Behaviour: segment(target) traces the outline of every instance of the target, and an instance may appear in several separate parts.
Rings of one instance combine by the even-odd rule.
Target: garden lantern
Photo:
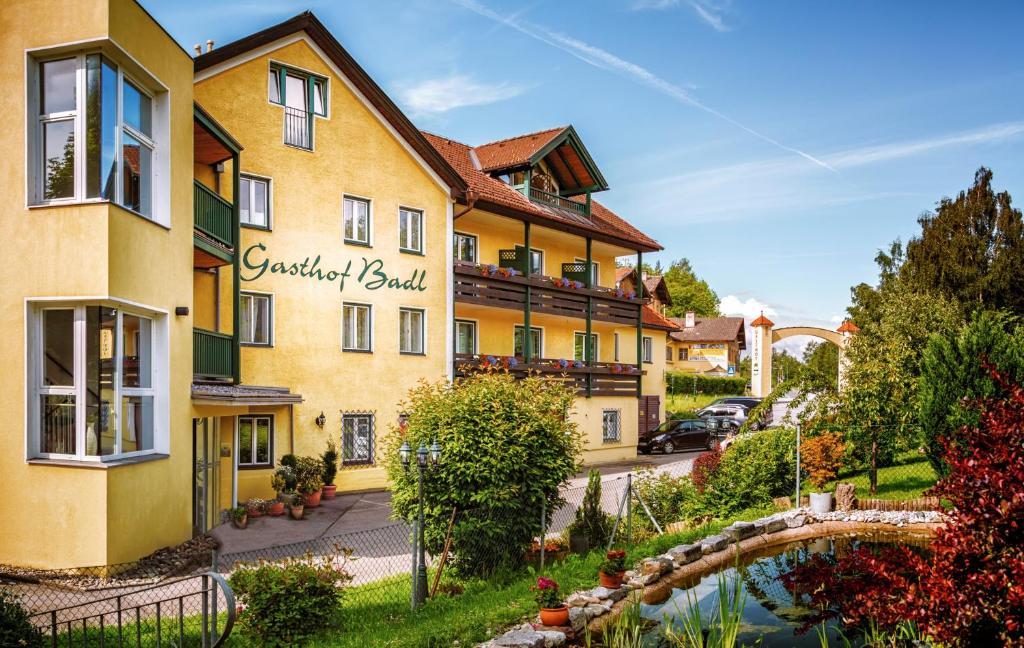
[[[416,527],[414,534],[414,549],[413,553],[414,567],[414,579],[412,595],[412,605],[414,609],[420,606],[425,600],[427,593],[427,576],[425,556],[424,505],[423,492],[425,472],[440,462],[441,448],[436,438],[428,449],[425,443],[421,443],[415,454],[418,471],[418,511]],[[412,451],[407,441],[400,447],[399,454],[404,469],[408,470],[411,459]]]
[[[408,470],[411,452],[411,448],[407,440],[402,445],[399,450],[400,460],[402,465],[405,470]]]

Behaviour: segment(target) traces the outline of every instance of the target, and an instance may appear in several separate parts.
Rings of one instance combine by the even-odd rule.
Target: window
[[[642,359],[644,363],[653,363],[653,339],[646,336],[642,338]]]
[[[422,230],[423,222],[423,212],[421,211],[402,208],[399,211],[399,247],[400,251],[417,253],[423,253],[423,234]]]
[[[157,152],[154,137],[154,98],[110,59],[98,53],[44,61],[35,66],[37,89],[33,97],[35,133],[33,150],[34,203],[87,200],[109,200],[150,219],[154,213],[154,160]]]
[[[242,175],[240,179],[239,207],[241,224],[253,227],[270,229],[270,180]]]
[[[406,308],[399,308],[399,322],[400,334],[399,347],[400,353],[424,355],[424,332],[425,322],[424,311],[420,309]]]
[[[619,346],[620,338],[619,333],[615,332],[613,338],[614,336],[613,362],[620,362],[620,351]]]
[[[604,410],[602,417],[602,440],[606,443],[612,443],[621,441],[621,412],[618,410]]]
[[[530,261],[530,274],[543,274],[543,251],[531,248]],[[516,245],[515,248],[517,255],[517,257],[522,254],[523,246]]]
[[[372,348],[372,320],[371,305],[347,303],[343,305],[342,338],[342,351],[355,351],[370,352]]]
[[[273,416],[238,416],[238,427],[237,462],[239,468],[268,468],[273,467]]]
[[[272,346],[273,342],[272,333],[273,295],[243,292],[239,295],[240,303],[240,343],[257,346]]]
[[[530,332],[531,358],[543,357],[543,337],[541,328],[531,327]],[[516,356],[524,356],[525,352],[523,345],[523,337],[524,327],[516,325],[514,331],[514,347],[513,354]]]
[[[678,361],[688,361],[688,352],[689,351],[688,347],[681,347],[678,351]]]
[[[477,325],[475,321],[461,320],[455,320],[455,353],[460,354],[473,355],[477,353]]]
[[[374,460],[374,414],[342,414],[342,463],[350,465],[372,464]]]
[[[591,287],[595,287],[600,285],[599,283],[600,271],[599,273],[600,265],[598,262],[591,261],[590,268]],[[586,259],[580,258],[575,258],[573,262],[577,263],[586,264]]]
[[[37,312],[30,335],[32,404],[30,415],[30,454],[35,456],[95,460],[108,460],[156,450],[166,450],[166,431],[162,425],[158,435],[156,417],[157,397],[154,344],[154,320],[149,317],[104,305],[75,305],[43,308]]]
[[[666,346],[666,361],[669,362],[673,362],[673,352],[672,347],[668,346]]]
[[[478,257],[478,238],[474,235],[455,232],[454,237],[454,242],[453,249],[455,260],[473,263],[477,263]]]
[[[370,242],[371,216],[369,200],[344,196],[344,242],[369,246]]]
[[[313,148],[313,116],[327,116],[327,80],[305,72],[277,65],[271,65],[268,75],[268,98],[270,102],[284,107],[284,144],[310,150]]]
[[[579,361],[586,361],[585,354],[584,344],[586,336],[585,332],[574,332],[574,360]],[[597,334],[592,333],[590,337],[590,360],[595,360],[598,356],[598,338]]]

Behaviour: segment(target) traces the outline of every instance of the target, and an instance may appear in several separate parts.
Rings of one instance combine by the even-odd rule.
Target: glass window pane
[[[128,388],[148,388],[152,386],[152,367],[151,363],[152,355],[151,343],[152,337],[151,320],[134,315],[124,314],[122,318],[123,338],[123,351],[122,368],[123,372],[122,385]]]
[[[259,418],[255,420],[255,462],[262,464],[270,463],[270,418]]]
[[[274,103],[281,103],[280,94],[280,81],[279,72],[277,69],[271,68],[268,74],[268,86],[269,100]]]
[[[122,109],[124,122],[147,136],[152,136],[152,110],[150,97],[143,93],[130,82],[125,80],[123,84]]]
[[[99,55],[88,55],[86,59],[86,155],[86,195],[90,198],[98,198],[113,199],[116,184],[117,76],[116,68],[107,60]]]
[[[574,360],[579,361],[584,360],[584,334],[580,333],[576,333],[574,336]]]
[[[264,181],[252,180],[253,192],[252,211],[250,223],[266,227],[267,223],[266,213],[267,215],[267,185]]]
[[[43,193],[45,199],[52,199],[69,198],[74,196],[74,119],[66,119],[61,121],[45,122],[43,126],[43,149],[44,153],[43,166],[43,174],[44,178]]]
[[[44,453],[76,454],[76,430],[75,397],[60,395],[42,395],[40,402],[40,430],[41,434],[40,445],[40,451]]]
[[[422,251],[421,232],[422,214],[418,212],[412,212],[410,215],[411,225],[411,229],[410,233],[411,239],[409,247],[418,251]]]
[[[370,348],[369,337],[369,308],[360,306],[356,308],[357,331],[357,340],[356,338],[357,347],[362,350],[367,350]]]
[[[238,464],[243,465],[253,463],[253,419],[248,417],[239,417],[238,448]]]
[[[143,215],[150,215],[152,171],[151,160],[151,150],[126,132],[122,134],[123,143],[122,147],[123,163],[123,186],[122,205]]]
[[[242,294],[239,296],[240,302],[240,341],[244,343],[252,343],[254,338],[252,329],[253,321],[253,298],[249,295]]]
[[[253,297],[254,319],[254,337],[253,342],[257,344],[270,344],[269,331],[270,327],[269,320],[269,297]]]
[[[89,306],[86,310],[86,441],[85,455],[107,455],[115,453],[115,421],[117,414],[113,406],[115,402],[114,381],[116,368],[115,355],[117,344],[117,310],[109,307]]]
[[[252,218],[250,208],[251,180],[241,176],[239,187],[239,201],[240,221],[244,223],[252,223]]]
[[[306,92],[306,79],[290,75],[286,75],[285,98],[286,106],[305,112],[309,111]]]
[[[121,452],[132,452],[153,449],[154,407],[154,398],[150,396],[122,396],[121,429]]]
[[[476,351],[474,349],[475,341],[475,323],[471,322],[456,322],[456,353],[467,354],[472,354]]]
[[[76,72],[77,64],[74,58],[54,61],[43,62],[40,66],[40,114],[47,114],[76,110]]]
[[[317,114],[326,115],[325,92],[324,82],[320,80],[314,80],[314,110]]]
[[[74,311],[70,309],[44,310],[42,315],[43,325],[43,368],[42,385],[47,386],[63,386],[70,387],[74,385]]]
[[[342,455],[343,461],[353,459],[354,452],[353,443],[354,431],[353,433],[354,423],[352,417],[344,417],[342,421]]]
[[[410,248],[409,239],[409,224],[410,214],[404,210],[400,210],[399,217],[399,240],[401,248]]]

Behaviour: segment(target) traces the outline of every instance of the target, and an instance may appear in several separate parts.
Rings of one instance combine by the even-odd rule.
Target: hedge
[[[725,395],[741,395],[746,393],[747,379],[742,377],[714,377],[682,372],[668,372],[666,376],[667,380],[667,390],[669,394],[691,394],[695,392],[704,394]]]

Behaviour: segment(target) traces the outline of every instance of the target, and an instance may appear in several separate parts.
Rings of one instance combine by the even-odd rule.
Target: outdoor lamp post
[[[425,471],[440,463],[441,448],[435,438],[429,450],[423,442],[415,453],[418,476],[418,512],[415,534],[414,567],[413,571],[415,578],[412,595],[412,603],[414,608],[419,607],[425,601],[427,592],[427,575],[425,559],[424,506],[423,492]],[[404,470],[408,471],[413,453],[407,441],[399,449],[400,459]]]

